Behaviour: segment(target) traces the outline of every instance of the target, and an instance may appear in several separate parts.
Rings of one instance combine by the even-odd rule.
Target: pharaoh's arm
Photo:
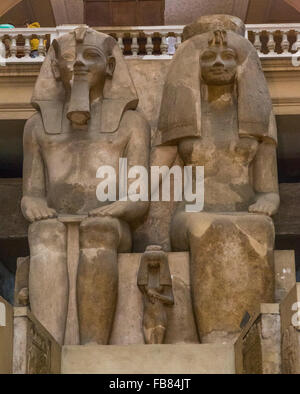
[[[28,120],[25,126],[23,143],[24,151],[23,174],[23,197],[21,203],[22,212],[25,218],[31,222],[38,220],[50,218],[56,216],[56,211],[48,207],[46,199],[45,186],[44,164],[35,132],[36,126],[39,126],[40,120],[38,114]]]
[[[277,168],[276,151],[276,146],[275,142],[269,141],[265,141],[260,144],[253,165],[253,184],[256,195],[256,202],[248,208],[250,213],[262,213],[271,216],[275,214],[278,210],[280,201],[278,186]]]

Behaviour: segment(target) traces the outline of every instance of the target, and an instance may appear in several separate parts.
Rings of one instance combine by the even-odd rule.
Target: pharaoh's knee
[[[56,219],[48,219],[34,222],[29,226],[29,230],[28,235],[30,245],[44,245],[48,248],[53,248],[56,252],[61,249],[65,249],[66,243],[66,229],[65,225]]]
[[[116,249],[118,246],[120,238],[120,223],[118,219],[110,217],[98,217],[94,218],[89,218],[83,221],[80,226],[80,248],[101,248]]]

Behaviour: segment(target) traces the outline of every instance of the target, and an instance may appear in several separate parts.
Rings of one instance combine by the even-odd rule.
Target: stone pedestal
[[[8,374],[12,373],[12,362],[13,340],[13,308],[7,301],[0,297],[0,374]]]
[[[257,311],[251,318],[244,328],[235,344],[236,370],[237,374],[279,374],[281,371],[281,342],[280,323],[279,304],[261,304]]]
[[[300,283],[297,283],[285,298],[280,305],[281,321],[281,332],[282,336],[281,340],[282,346],[282,372],[286,374],[300,374]]]
[[[148,374],[235,374],[234,355],[234,348],[232,345],[214,344],[205,344],[203,345],[141,345],[119,346],[64,346],[62,352],[62,374],[68,374]]]
[[[36,319],[27,307],[14,307],[14,330],[13,353],[13,374],[56,374],[60,373],[61,357],[61,348],[54,339],[40,323]]]
[[[275,272],[275,302],[281,302],[295,285],[296,283],[295,260],[295,252],[292,250],[276,250],[274,253],[275,262],[274,266]]]

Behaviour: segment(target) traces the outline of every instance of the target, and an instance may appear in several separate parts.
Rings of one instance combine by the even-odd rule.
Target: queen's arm
[[[253,181],[253,185],[256,195],[256,202],[249,207],[249,212],[254,213],[262,213],[271,216],[275,214],[278,210],[280,202],[278,183],[276,151],[276,143],[272,140],[265,140],[259,144],[257,153],[253,163],[252,173]]]

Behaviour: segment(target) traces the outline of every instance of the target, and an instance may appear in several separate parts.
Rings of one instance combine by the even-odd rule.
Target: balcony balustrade
[[[108,27],[96,27],[95,29],[110,35],[116,39],[125,56],[130,58],[153,59],[170,59],[174,54],[182,42],[182,38],[183,26],[177,26]],[[55,28],[43,28],[29,29],[25,28],[5,29],[1,29],[0,34],[0,64],[3,66],[8,63],[39,63],[43,62],[47,51],[53,39],[71,31],[78,26],[74,25],[63,25]],[[260,58],[287,58],[291,57],[295,54],[300,56],[300,24],[278,24],[274,25],[270,24],[261,25],[246,25],[246,38],[250,40],[256,49]],[[31,57],[31,46],[30,42],[34,38],[39,40],[38,53],[36,58]]]

